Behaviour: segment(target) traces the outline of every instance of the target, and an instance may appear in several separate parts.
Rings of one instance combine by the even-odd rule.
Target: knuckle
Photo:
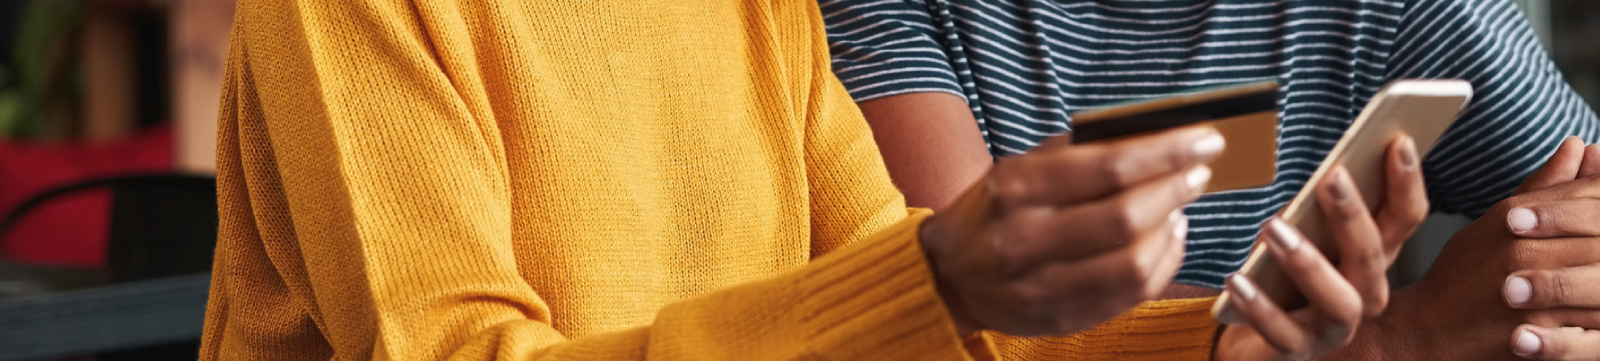
[[[1358,307],[1339,307],[1330,312],[1330,322],[1324,332],[1325,336],[1341,335],[1350,332],[1356,328],[1359,323],[1363,313]]]
[[[1113,149],[1101,153],[1098,160],[1097,172],[1100,173],[1100,178],[1108,181],[1115,188],[1119,189],[1131,186],[1134,182],[1128,170],[1126,157],[1123,156],[1124,152],[1120,149]]]
[[[1431,207],[1431,203],[1424,194],[1420,194],[1409,203],[1410,205],[1403,214],[1405,216],[1405,220],[1409,221],[1413,225],[1422,223],[1426,218]]]
[[[1536,272],[1536,285],[1543,285],[1532,292],[1535,298],[1541,298],[1542,303],[1549,305],[1563,305],[1570,295],[1573,288],[1568,279],[1561,276],[1557,273],[1545,271]],[[1540,294],[1544,294],[1544,297],[1539,297]]]
[[[990,243],[994,245],[992,251],[994,255],[994,266],[1005,274],[1010,275],[1023,268],[1025,261],[1023,256],[1024,252],[1019,252],[1018,249],[1023,248],[1023,240],[1015,235],[1015,231],[1007,230],[992,234]],[[971,262],[945,262],[953,265],[971,266]]]
[[[1185,147],[1173,146],[1175,147],[1169,147],[1165,155],[1165,160],[1168,170],[1174,170],[1186,168],[1195,160],[1194,154]]]
[[[1537,246],[1537,240],[1519,239],[1512,242],[1509,248],[1507,264],[1507,273],[1519,270],[1530,269],[1534,269],[1540,259],[1540,252]]]
[[[988,191],[993,198],[1003,202],[1011,200],[1017,197],[1013,194],[1018,191],[1017,187],[1008,185],[1016,184],[1019,180],[1015,170],[1018,161],[1008,162],[1000,162],[994,165],[989,174],[989,184]]]
[[[1123,269],[1120,273],[1122,280],[1117,284],[1124,285],[1143,285],[1151,276],[1152,271],[1143,264],[1137,252],[1126,252],[1123,261],[1119,263],[1119,267]]]
[[[1428,214],[1429,206],[1424,200],[1421,204],[1400,204],[1405,202],[1391,202],[1385,205],[1386,209],[1380,211],[1381,216],[1389,218],[1393,221],[1394,226],[1406,228],[1414,228],[1424,222]]]
[[[1369,290],[1363,292],[1363,306],[1361,314],[1363,319],[1375,317],[1380,315],[1386,310],[1388,298],[1388,283],[1384,280],[1380,280]]]
[[[1333,212],[1330,216],[1341,222],[1349,222],[1354,220],[1358,216],[1364,213],[1361,209],[1363,205],[1361,200],[1354,195],[1349,195],[1346,199],[1339,201],[1335,201],[1333,205]]]
[[[1186,203],[1189,198],[1193,197],[1195,192],[1200,191],[1191,187],[1190,187],[1185,175],[1185,177],[1179,177],[1174,179],[1167,184],[1167,191],[1172,200],[1176,202],[1172,204],[1179,204]]]
[[[1388,254],[1381,248],[1376,245],[1370,245],[1360,246],[1353,251],[1353,258],[1345,261],[1354,263],[1352,265],[1362,272],[1366,272],[1368,276],[1377,277],[1382,277],[1388,266]]]
[[[1137,218],[1138,216],[1136,209],[1125,199],[1119,199],[1115,202],[1117,206],[1115,211],[1107,213],[1108,217],[1104,227],[1107,231],[1109,236],[1116,240],[1119,244],[1131,242],[1139,233]]]
[[[1043,291],[1044,287],[1021,287],[1015,291],[1013,298],[1013,302],[1016,308],[1025,314],[1036,314],[1047,309],[1048,299],[1048,295]]]

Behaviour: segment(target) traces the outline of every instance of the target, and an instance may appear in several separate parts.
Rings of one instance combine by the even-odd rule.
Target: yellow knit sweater
[[[926,211],[908,210],[889,180],[862,115],[830,72],[821,19],[814,1],[617,0],[613,1],[241,1],[229,55],[219,134],[220,235],[201,358],[234,360],[491,359],[914,360],[992,358],[992,351],[1024,358],[1206,358],[1216,325],[1204,316],[1209,299],[1151,303],[1087,333],[1054,339],[959,339],[942,305],[915,237]]]

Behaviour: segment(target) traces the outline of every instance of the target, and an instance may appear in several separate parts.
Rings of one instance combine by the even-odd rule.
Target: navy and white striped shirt
[[[1207,195],[1185,210],[1192,220],[1186,257],[1179,283],[1220,288],[1224,276],[1240,268],[1263,221],[1293,197],[1372,95],[1389,81],[1404,78],[1463,78],[1477,89],[1473,102],[1422,164],[1433,210],[1476,217],[1509,193],[1570,134],[1596,142],[1600,121],[1562,79],[1512,2],[1501,0],[1330,1],[1270,0],[824,0],[821,7],[831,40],[835,72],[858,101],[914,92],[946,92],[966,98],[995,158],[1024,153],[1046,137],[1070,130],[1069,113],[1107,103],[1162,95],[1203,86],[1274,77],[1281,82],[1278,176],[1273,184],[1260,188]]]

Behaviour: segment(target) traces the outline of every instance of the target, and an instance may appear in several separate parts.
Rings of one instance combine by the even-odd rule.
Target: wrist
[[[942,304],[949,315],[958,335],[965,339],[974,335],[980,330],[962,310],[965,309],[961,300],[948,281],[948,277],[944,276],[936,255],[936,250],[943,249],[944,240],[946,233],[937,231],[936,227],[938,214],[926,220],[919,226],[918,239],[931,276]]]
[[[1444,350],[1445,345],[1435,344],[1426,331],[1431,329],[1424,318],[1425,312],[1420,309],[1419,297],[1427,291],[1415,289],[1419,287],[1407,287],[1392,292],[1389,307],[1379,316],[1366,320],[1356,332],[1350,344],[1328,355],[1324,360],[1428,360],[1449,359],[1451,358],[1437,353]]]

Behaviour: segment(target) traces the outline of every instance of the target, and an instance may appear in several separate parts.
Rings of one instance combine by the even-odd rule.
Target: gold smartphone
[[[1401,134],[1409,135],[1414,140],[1419,157],[1425,157],[1441,135],[1470,101],[1473,93],[1471,85],[1463,80],[1399,80],[1391,83],[1378,92],[1354,121],[1302,189],[1280,213],[1282,220],[1300,230],[1332,263],[1337,264],[1338,252],[1323,221],[1324,217],[1314,191],[1335,165],[1343,165],[1359,189],[1362,198],[1374,212],[1384,203],[1386,157],[1389,144]],[[1263,242],[1258,242],[1240,272],[1256,284],[1262,294],[1284,309],[1291,310],[1304,307],[1307,302],[1302,293],[1275,261]],[[1212,314],[1217,321],[1226,324],[1235,324],[1244,321],[1232,306],[1230,292],[1224,292],[1213,307]]]
[[[1249,188],[1270,184],[1275,176],[1278,85],[1276,81],[1266,80],[1207,88],[1168,96],[1109,105],[1073,113],[1073,143],[1084,143],[1117,138],[1193,124],[1206,124],[1216,129],[1224,139],[1226,148],[1206,164],[1214,171],[1206,192],[1213,192]]]

